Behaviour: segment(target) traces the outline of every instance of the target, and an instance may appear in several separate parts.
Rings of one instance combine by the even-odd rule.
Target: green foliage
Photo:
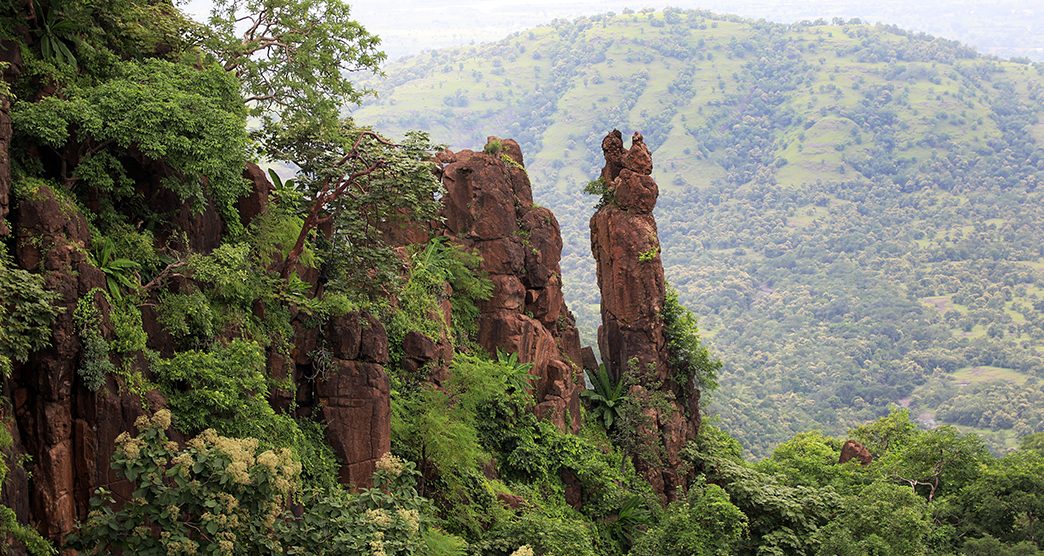
[[[853,438],[861,442],[876,458],[888,452],[901,450],[917,433],[917,426],[911,419],[908,409],[893,408],[889,414],[872,422],[856,427],[852,432]]]
[[[40,20],[41,32],[39,39],[41,51],[44,60],[57,64],[66,64],[75,68],[77,64],[76,58],[67,44],[75,39],[75,34],[78,30],[74,22],[70,20],[62,18],[58,10],[53,8],[47,11],[43,10],[39,0],[32,0]]]
[[[499,155],[503,150],[503,143],[499,140],[493,140],[487,142],[484,147],[483,150],[484,153],[490,155]]]
[[[209,351],[180,351],[171,358],[158,360],[153,365],[153,374],[172,411],[175,428],[186,434],[196,434],[206,429],[215,429],[218,433],[231,436],[260,438],[265,446],[275,448],[289,448],[303,467],[304,478],[309,484],[327,486],[336,484],[338,465],[318,425],[304,421],[299,422],[286,415],[277,413],[268,402],[269,380],[265,373],[266,363],[265,352],[257,343],[244,340],[235,340],[225,345],[217,345]]]
[[[78,300],[73,316],[82,345],[82,353],[78,374],[89,390],[96,391],[104,385],[108,375],[114,373],[116,369],[110,358],[110,345],[102,333],[102,315],[98,308],[98,298],[106,300],[105,293],[97,287]]]
[[[69,541],[72,546],[91,554],[107,553],[116,550],[140,554],[184,553],[243,554],[281,552],[281,547],[276,535],[276,522],[284,513],[286,504],[299,487],[300,464],[294,461],[289,450],[260,450],[257,439],[234,439],[221,436],[209,429],[182,448],[168,440],[165,430],[170,424],[170,413],[162,409],[151,418],[143,417],[136,424],[140,432],[134,437],[124,432],[118,439],[112,463],[118,473],[136,486],[133,502],[119,506],[107,491],[100,489],[92,500],[92,509],[86,521]]]
[[[69,539],[70,545],[87,553],[100,554],[117,550],[139,554],[195,553],[218,554],[300,554],[353,555],[365,552],[399,554],[417,553],[428,542],[427,503],[413,488],[416,473],[412,466],[388,454],[377,462],[373,488],[351,494],[335,484],[326,489],[301,489],[301,466],[288,449],[264,449],[256,438],[225,438],[209,428],[183,446],[169,440],[165,432],[172,415],[163,409],[150,418],[138,419],[138,435],[121,434],[111,462],[118,473],[136,486],[132,502],[117,504],[108,491],[99,488],[86,522]],[[296,514],[290,511],[292,501],[300,502],[304,510]],[[443,535],[443,544],[450,544],[449,538]]]
[[[533,367],[533,363],[522,363],[519,359],[518,353],[506,353],[497,347],[496,356],[496,362],[502,367],[504,375],[503,384],[505,390],[510,393],[518,393],[527,392],[530,388],[531,384],[536,378],[532,371]]]
[[[660,253],[660,248],[658,245],[640,253],[638,258],[639,262],[650,262],[656,260]]]
[[[198,290],[190,293],[173,293],[165,290],[159,294],[159,300],[157,311],[159,322],[173,338],[179,346],[191,349],[204,348],[209,345],[215,334],[215,316],[206,295]]]
[[[987,535],[979,538],[970,538],[966,540],[962,548],[961,554],[968,556],[1037,556],[1041,553],[1033,542],[1025,541],[1012,545],[1006,545],[992,536]]]
[[[269,271],[257,255],[257,248],[245,242],[226,242],[207,255],[191,255],[186,262],[186,268],[206,297],[206,303],[193,292],[186,292],[189,298],[162,298],[169,303],[163,312],[165,324],[169,324],[182,334],[189,332],[193,341],[205,343],[211,339],[205,332],[212,327],[232,336],[254,341],[264,346],[286,349],[293,331],[290,323],[292,307],[305,314],[311,313],[321,304],[321,300],[310,297],[311,287],[294,276],[284,281]],[[254,309],[260,305],[266,309],[262,314],[257,314]]]
[[[816,531],[830,520],[834,510],[841,504],[841,498],[831,487],[807,486],[791,486],[784,483],[782,478],[759,471],[742,462],[701,451],[702,445],[689,445],[688,454],[698,469],[702,469],[708,483],[718,484],[728,493],[731,503],[738,507],[749,520],[749,533],[741,542],[737,551],[741,554],[813,554],[817,547]]]
[[[817,554],[847,556],[903,554],[913,556],[929,554],[930,538],[935,526],[927,502],[909,488],[893,484],[875,483],[868,486],[858,494],[846,498],[841,512],[833,521],[818,530],[816,536],[820,545]]]
[[[140,278],[138,273],[141,269],[141,265],[135,261],[127,258],[117,257],[115,253],[115,245],[110,241],[101,241],[96,247],[92,262],[105,274],[107,287],[110,298],[119,303],[122,299],[124,291],[134,291],[140,287]]]
[[[620,379],[615,381],[610,376],[604,365],[599,365],[598,371],[593,374],[587,373],[593,388],[589,390],[585,390],[580,394],[588,401],[590,414],[602,424],[606,430],[611,430],[614,424],[618,420],[621,409],[620,404],[626,396],[624,380]]]
[[[477,331],[478,302],[489,298],[492,292],[492,283],[478,270],[481,263],[480,257],[464,250],[443,237],[436,237],[423,247],[415,246],[410,258],[409,274],[398,294],[398,308],[391,318],[388,326],[390,342],[394,350],[402,345],[402,340],[408,332],[417,331],[436,342],[445,336],[462,348],[469,347]],[[447,284],[453,289],[449,297],[452,308],[451,323],[447,323],[440,304],[447,298],[446,289]]]
[[[713,357],[701,340],[696,317],[692,312],[680,303],[677,290],[668,286],[661,315],[663,321],[671,371],[678,399],[685,400],[691,398],[690,389],[697,388],[705,393],[717,388],[717,375],[722,366],[721,360]]]
[[[599,198],[595,208],[597,209],[614,202],[614,190],[610,185],[605,182],[604,178],[600,177],[590,181],[583,187],[583,193],[590,195],[598,196]]]
[[[700,478],[690,486],[686,500],[669,504],[660,520],[640,537],[630,554],[637,556],[724,556],[734,554],[746,530],[747,518],[730,500],[729,495],[719,486],[706,483]]]
[[[1044,527],[1041,522],[1044,515],[1044,454],[1025,448],[990,462],[983,468],[981,473],[957,495],[955,505],[960,529],[969,536],[991,536],[1006,543],[1032,543],[1039,547],[1044,547]]]
[[[25,271],[14,266],[4,246],[0,245],[0,289],[5,293],[0,301],[0,376],[9,377],[13,364],[25,362],[32,352],[46,347],[50,342],[52,324],[59,311],[54,305],[58,295],[46,289],[43,276]]]
[[[902,449],[892,449],[879,459],[879,463],[886,473],[897,481],[907,484],[927,498],[929,502],[937,498],[957,493],[979,475],[981,464],[989,455],[982,439],[972,434],[963,434],[950,426],[944,426],[928,431],[918,431]]]
[[[306,218],[302,234],[311,238],[320,219],[333,225],[332,237],[322,240],[321,258],[328,263],[326,269],[329,280],[341,290],[365,292],[377,297],[386,293],[381,286],[397,282],[399,260],[384,242],[380,230],[392,226],[409,226],[437,220],[440,206],[436,198],[443,188],[433,172],[434,147],[425,133],[409,132],[400,143],[391,143],[368,129],[358,127],[350,120],[327,122],[306,118],[284,120],[263,130],[268,157],[300,168],[294,182],[303,195],[303,205],[295,208]]]
[[[319,120],[334,118],[345,103],[356,103],[369,91],[358,87],[349,77],[361,71],[378,73],[378,64],[386,57],[378,48],[381,39],[369,33],[351,17],[349,5],[341,0],[300,0],[289,2],[278,0],[221,0],[214,2],[204,45],[223,63],[225,69],[234,72],[242,84],[244,97],[252,104],[256,114],[264,114],[272,119],[290,120],[303,117]]]
[[[126,170],[118,160],[110,156],[102,166],[92,165],[92,157],[134,149],[147,159],[161,161],[173,170],[161,181],[164,185],[201,209],[208,194],[212,194],[229,226],[239,223],[234,217],[234,201],[246,191],[246,183],[240,174],[246,155],[245,113],[235,79],[219,67],[210,64],[197,68],[156,59],[141,61],[116,61],[106,68],[106,80],[96,83],[68,85],[61,96],[48,96],[34,102],[19,100],[12,105],[12,121],[17,134],[52,149],[74,149],[81,154],[77,165],[67,168],[61,178],[67,187],[88,176],[90,185],[105,194],[123,191],[114,186],[125,179]],[[79,166],[90,171],[81,176]]]
[[[259,416],[275,414],[267,403],[268,385],[264,372],[265,366],[264,352],[260,346],[249,341],[237,340],[225,346],[216,346],[212,351],[181,351],[171,358],[159,361],[153,370],[174,414],[174,423],[178,429],[190,434],[196,434],[207,428],[215,428],[226,434],[267,438],[266,431],[256,428]]]
[[[302,499],[305,511],[297,520],[280,522],[279,536],[284,539],[287,554],[309,554],[349,556],[360,554],[417,554],[448,555],[461,553],[461,540],[434,529],[429,522],[430,502],[417,494],[415,486],[418,473],[413,465],[388,454],[378,460],[373,479],[374,487],[355,494],[336,488],[325,491],[307,493]]]
[[[853,460],[849,465],[837,465],[840,454],[840,445],[837,439],[828,437],[817,431],[798,434],[778,446],[770,457],[755,464],[755,468],[763,472],[780,476],[790,485],[821,486],[829,485],[839,492],[848,494],[851,489],[861,488],[861,482],[866,480],[865,474],[861,474],[858,460]]]

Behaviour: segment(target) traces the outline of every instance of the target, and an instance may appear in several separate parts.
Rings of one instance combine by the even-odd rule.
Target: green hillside
[[[661,196],[657,211],[668,277],[696,312],[726,367],[710,410],[756,455],[798,431],[817,428],[833,433],[886,413],[890,404],[906,405],[923,424],[952,423],[976,429],[1000,448],[1010,447],[1019,435],[1044,429],[1044,201],[1044,131],[1042,66],[988,59],[957,43],[887,27],[837,21],[785,26],[687,11],[645,12],[556,22],[488,45],[427,53],[388,65],[385,79],[372,83],[379,95],[354,113],[356,120],[398,133],[413,128],[429,130],[436,141],[474,149],[489,134],[515,137],[522,143],[539,201],[557,211],[566,244],[563,263],[569,301],[591,343],[599,312],[586,228],[594,200],[580,194],[600,165],[599,139],[611,128],[640,129],[652,149]]]

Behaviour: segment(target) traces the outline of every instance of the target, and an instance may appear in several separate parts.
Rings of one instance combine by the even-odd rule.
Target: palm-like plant
[[[109,241],[102,241],[93,258],[94,265],[105,274],[108,292],[113,299],[117,300],[122,299],[123,292],[127,290],[136,290],[140,284],[140,279],[138,273],[142,266],[135,261],[129,259],[116,257],[113,243]]]
[[[618,419],[621,409],[621,404],[625,397],[623,380],[614,381],[609,375],[604,365],[599,365],[598,372],[587,374],[594,388],[581,392],[582,396],[588,401],[590,410],[603,424],[608,431]]]
[[[506,385],[518,392],[524,392],[528,389],[533,376],[531,372],[533,365],[532,363],[521,363],[517,353],[507,353],[497,348],[497,361],[508,370],[505,379]]]
[[[40,26],[40,40],[41,52],[45,60],[59,64],[65,64],[77,68],[77,59],[65,41],[73,40],[77,29],[75,23],[68,19],[63,19],[56,9],[51,9],[44,15],[40,2],[35,1],[35,11],[38,15]]]
[[[653,517],[644,500],[639,496],[632,495],[623,499],[615,513],[606,521],[610,535],[616,539],[625,547],[630,548],[634,543],[636,532],[652,523]]]

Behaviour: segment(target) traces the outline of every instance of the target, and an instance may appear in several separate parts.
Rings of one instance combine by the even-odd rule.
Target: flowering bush
[[[117,509],[112,494],[100,488],[92,500],[92,509],[80,530],[71,540],[72,545],[90,553],[107,553],[116,548],[132,554],[237,554],[282,552],[275,528],[297,487],[301,467],[288,449],[258,451],[258,440],[226,438],[208,429],[182,447],[166,437],[172,414],[161,409],[151,417],[140,417],[136,423],[139,435],[120,434],[112,461],[113,467],[136,487],[131,498]]]
[[[263,554],[367,554],[371,555],[433,553],[425,548],[435,539],[454,547],[453,539],[427,526],[425,514],[430,515],[430,503],[415,491],[416,471],[414,465],[387,454],[378,461],[373,487],[354,494],[338,487],[327,489],[301,489],[301,466],[289,449],[261,450],[257,439],[223,437],[209,428],[183,446],[169,440],[165,432],[171,421],[171,412],[162,409],[151,416],[137,419],[138,435],[120,434],[112,461],[113,467],[135,487],[131,498],[118,504],[111,493],[100,488],[92,500],[92,510],[78,532],[69,538],[71,546],[89,554],[107,554],[117,550],[127,554],[212,554],[216,555]]]

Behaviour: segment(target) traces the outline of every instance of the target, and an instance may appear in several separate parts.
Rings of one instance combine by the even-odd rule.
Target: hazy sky
[[[697,8],[780,22],[789,22],[808,19],[841,17],[896,24],[902,27],[962,41],[985,53],[1006,57],[1021,56],[1044,61],[1044,0],[730,0],[581,0],[564,2],[557,0],[356,0],[349,2],[357,19],[372,32],[382,37],[385,51],[393,57],[416,53],[422,50],[496,40],[511,33],[562,18],[649,7],[660,9],[664,7]],[[188,0],[187,10],[195,15],[206,14],[212,0]]]

